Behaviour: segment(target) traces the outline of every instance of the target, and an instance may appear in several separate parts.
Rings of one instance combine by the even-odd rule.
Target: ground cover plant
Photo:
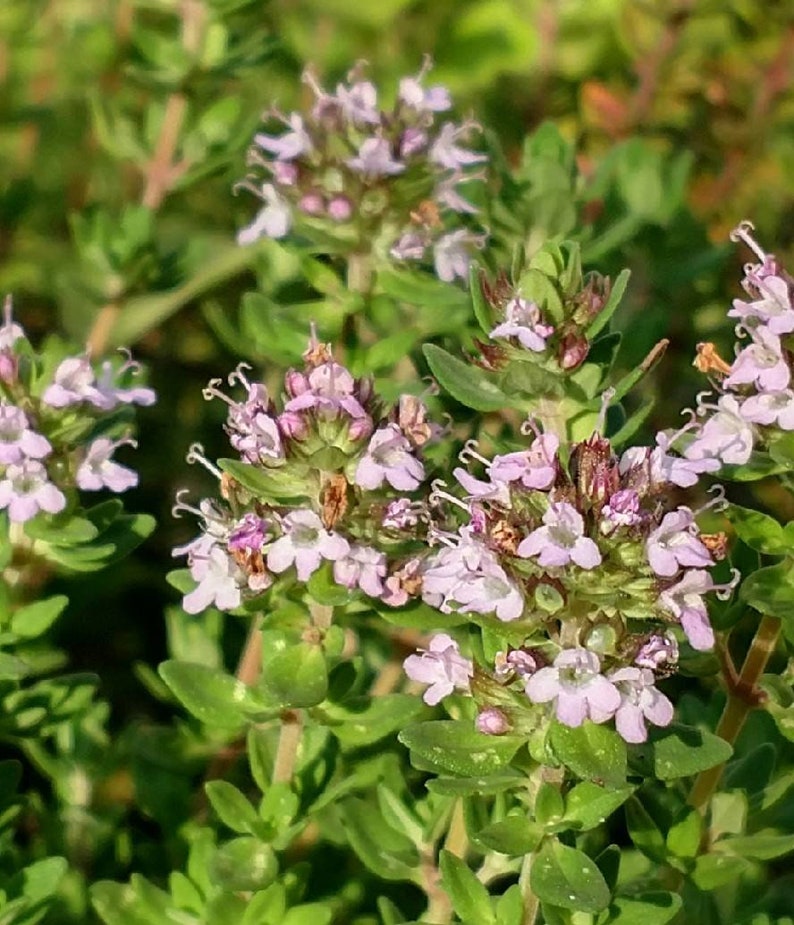
[[[790,14],[773,4],[763,16],[741,4],[432,4],[262,4],[245,0],[123,0],[116,4],[42,4],[36,24],[16,5],[0,11],[3,95],[2,285],[8,292],[0,325],[0,780],[0,914],[4,923],[357,923],[619,925],[694,922],[769,925],[794,922],[793,831],[792,534],[794,281],[785,221]],[[750,92],[750,119],[733,111]]]

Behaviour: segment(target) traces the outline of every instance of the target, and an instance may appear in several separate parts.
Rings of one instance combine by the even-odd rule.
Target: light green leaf
[[[665,892],[651,892],[637,894],[630,897],[617,897],[609,908],[609,914],[602,925],[652,925],[665,925],[677,915],[682,906],[681,897],[677,894]]]
[[[458,721],[428,721],[413,725],[403,731],[397,738],[412,751],[412,760],[419,759],[431,767],[469,777],[493,773],[507,766],[519,748],[524,744],[524,738],[513,736],[490,736],[479,733],[470,722]]]
[[[541,848],[533,862],[530,874],[530,888],[542,903],[584,912],[597,913],[607,908],[610,902],[610,890],[600,871],[592,859],[577,849],[563,845],[555,839],[549,839]]]
[[[490,897],[486,888],[462,860],[447,850],[441,850],[439,864],[443,886],[450,898],[453,908],[460,919],[467,925],[496,925]]]
[[[599,781],[610,787],[621,787],[625,785],[626,773],[626,746],[624,740],[612,729],[587,721],[578,728],[569,727],[555,721],[551,725],[549,740],[551,747],[558,759],[581,778]]]
[[[563,820],[575,828],[585,830],[594,828],[602,823],[620,806],[629,798],[636,788],[630,786],[609,790],[587,780],[576,785],[566,796]]]
[[[216,884],[229,891],[263,890],[272,883],[278,872],[278,866],[274,852],[265,842],[253,837],[244,836],[230,841],[217,850],[210,863],[210,877]]]
[[[451,355],[446,351],[434,344],[427,344],[422,348],[433,375],[441,387],[462,404],[475,410],[487,412],[503,409],[510,406],[510,399],[491,380],[484,371]]]
[[[245,724],[250,718],[264,711],[264,705],[243,682],[218,669],[203,665],[171,660],[159,665],[159,672],[164,681],[189,712],[208,725],[224,728],[237,728]]]

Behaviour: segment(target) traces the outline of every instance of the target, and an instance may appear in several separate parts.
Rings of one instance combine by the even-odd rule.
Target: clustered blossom
[[[559,302],[552,311],[548,306],[542,307],[523,293],[521,281],[512,284],[504,273],[500,273],[492,283],[483,274],[480,279],[482,298],[493,319],[492,326],[488,332],[491,344],[479,343],[485,368],[498,369],[513,360],[533,365],[544,371],[544,378],[571,373],[585,362],[590,348],[588,328],[606,305],[611,291],[611,282],[594,274],[586,281],[572,272],[570,282],[558,291]]]
[[[244,394],[239,400],[220,390],[221,380],[213,378],[203,393],[206,399],[220,398],[228,407],[226,431],[244,469],[227,474],[204,457],[201,447],[192,446],[187,461],[201,463],[220,480],[223,502],[206,499],[195,509],[179,499],[174,512],[189,511],[200,520],[202,531],[198,538],[174,550],[174,555],[185,555],[195,587],[184,596],[184,608],[193,614],[211,605],[228,611],[269,588],[279,575],[293,575],[304,583],[327,562],[337,585],[394,603],[395,589],[389,586],[390,552],[424,530],[421,505],[394,494],[417,491],[426,476],[420,449],[439,432],[428,420],[421,399],[403,395],[397,408],[383,411],[368,379],[356,379],[313,334],[304,356],[305,369],[286,372],[282,401],[274,401],[263,384],[249,380],[249,367],[242,363],[228,378],[229,385],[241,387]],[[258,475],[263,490],[254,490]]]
[[[666,503],[671,487],[696,476],[699,468],[675,467],[662,434],[654,447],[631,447],[618,457],[600,434],[572,445],[563,457],[558,437],[543,433],[530,421],[531,442],[527,450],[486,458],[470,442],[461,454],[462,462],[484,467],[484,478],[456,468],[455,475],[466,496],[458,498],[436,482],[430,500],[433,507],[461,510],[466,521],[455,531],[435,525],[429,534],[439,546],[413,565],[408,587],[426,603],[446,613],[457,612],[493,628],[493,620],[513,624],[511,638],[520,627],[534,640],[544,631],[549,641],[536,650],[512,649],[498,659],[488,682],[471,685],[480,710],[477,729],[499,735],[520,721],[521,706],[505,707],[501,697],[497,702],[499,715],[488,712],[495,705],[484,692],[496,684],[523,695],[524,711],[549,709],[560,723],[576,727],[586,720],[598,723],[613,721],[619,734],[629,742],[645,741],[648,724],[666,726],[672,719],[672,705],[654,684],[677,668],[677,631],[694,649],[707,650],[715,644],[706,603],[707,594],[729,595],[736,581],[717,585],[709,571],[724,554],[724,536],[700,534],[694,511],[681,505],[670,510]],[[429,666],[422,678],[429,684],[432,677]],[[721,494],[706,507],[722,503]]]
[[[466,278],[473,249],[483,246],[486,236],[461,226],[461,216],[478,212],[459,190],[461,186],[484,177],[480,167],[488,158],[467,148],[464,142],[478,126],[471,120],[458,124],[441,118],[452,106],[447,90],[440,86],[424,86],[430,63],[426,62],[418,75],[401,79],[395,104],[387,111],[381,108],[376,87],[358,66],[331,94],[321,87],[310,70],[303,77],[316,96],[310,112],[285,115],[273,109],[267,117],[277,130],[257,133],[248,160],[254,172],[242,183],[264,203],[251,224],[238,233],[238,242],[248,245],[262,237],[283,238],[294,227],[310,237],[313,231],[335,235],[353,253],[367,253],[374,247],[399,260],[431,260],[440,279]]]
[[[85,491],[108,490],[122,492],[137,484],[137,473],[111,459],[116,448],[136,442],[127,437],[115,441],[105,436],[98,436],[89,442],[84,437],[89,431],[95,432],[102,416],[126,404],[151,405],[155,400],[155,393],[147,387],[127,385],[127,381],[138,372],[138,365],[128,357],[120,367],[106,360],[97,374],[87,355],[65,358],[57,365],[51,383],[41,384],[32,373],[36,362],[28,350],[24,354],[17,348],[26,338],[23,328],[13,320],[11,301],[7,298],[4,309],[4,320],[0,328],[0,510],[5,510],[11,523],[25,523],[40,513],[57,514],[67,507],[67,490],[73,486]],[[64,437],[61,425],[65,416],[69,416],[71,437]]]
[[[774,432],[794,430],[794,391],[791,386],[791,335],[794,330],[794,281],[773,256],[764,252],[751,235],[752,225],[745,221],[734,230],[731,238],[744,242],[753,252],[758,262],[745,265],[743,285],[749,300],[735,299],[728,316],[737,319],[736,331],[739,338],[735,359],[730,364],[720,357],[711,343],[700,344],[695,364],[701,371],[710,374],[717,394],[699,395],[696,413],[692,422],[679,433],[686,436],[681,454],[685,459],[713,466],[712,472],[724,465],[743,465],[749,461],[754,448],[763,445]]]

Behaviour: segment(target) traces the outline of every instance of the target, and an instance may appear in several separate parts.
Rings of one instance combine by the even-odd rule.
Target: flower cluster
[[[695,364],[701,371],[710,374],[718,395],[706,393],[698,397],[697,409],[692,421],[678,433],[684,437],[683,456],[714,472],[724,465],[742,465],[748,462],[754,448],[765,443],[777,431],[794,431],[794,391],[791,386],[790,336],[794,330],[794,282],[772,255],[766,254],[751,235],[752,225],[745,221],[732,232],[732,239],[743,241],[753,252],[760,262],[745,265],[743,286],[750,300],[735,299],[728,316],[737,319],[736,331],[742,342],[732,363],[727,363],[710,343],[699,344]]]
[[[548,300],[545,310],[524,293],[521,282],[514,284],[501,272],[492,283],[483,276],[480,282],[483,298],[495,322],[488,334],[493,343],[479,343],[483,366],[497,370],[513,360],[534,364],[547,376],[574,372],[586,360],[590,347],[587,329],[606,306],[611,292],[611,281],[592,273],[585,282],[579,274],[571,273],[570,284],[557,294],[558,298]]]
[[[305,582],[326,562],[330,562],[335,583],[384,600],[389,598],[389,555],[409,542],[422,512],[408,499],[397,494],[417,490],[426,477],[420,450],[439,430],[427,421],[423,402],[404,395],[395,409],[382,410],[368,379],[355,379],[314,336],[304,356],[305,369],[287,371],[280,411],[263,384],[249,381],[244,363],[228,377],[230,385],[241,385],[245,396],[239,401],[219,390],[220,380],[212,380],[203,393],[207,399],[220,398],[229,406],[226,428],[231,444],[241,459],[222,461],[223,471],[205,458],[200,447],[192,447],[187,461],[201,463],[220,480],[223,502],[205,498],[196,509],[178,501],[174,513],[187,510],[199,517],[203,531],[197,539],[174,550],[174,555],[186,555],[194,586],[184,598],[184,608],[192,614],[212,605],[228,611],[269,588],[278,575],[293,571],[299,581]]]
[[[348,253],[388,252],[398,260],[423,260],[431,254],[437,275],[444,281],[467,276],[472,248],[482,246],[486,236],[461,227],[460,216],[478,211],[460,192],[461,185],[484,178],[481,170],[471,170],[487,160],[486,156],[467,149],[462,142],[478,126],[470,120],[460,124],[438,118],[452,106],[447,89],[423,84],[429,67],[427,62],[418,75],[401,79],[395,104],[388,112],[380,108],[377,89],[357,67],[331,94],[321,87],[309,70],[303,77],[316,96],[310,112],[283,114],[275,110],[268,115],[286,131],[256,134],[248,161],[256,172],[242,183],[264,203],[253,222],[239,233],[238,240],[244,245],[263,237],[282,238],[294,227],[310,237],[319,231],[326,238],[330,233]]]
[[[0,328],[0,510],[5,510],[11,523],[25,523],[41,512],[55,514],[67,508],[67,491],[74,486],[85,491],[109,490],[120,493],[137,484],[137,474],[111,458],[118,447],[136,444],[128,435],[115,439],[101,432],[109,426],[102,421],[122,405],[151,405],[155,400],[155,393],[147,387],[129,385],[129,379],[138,372],[138,365],[128,358],[120,365],[105,360],[97,374],[87,355],[65,357],[57,366],[49,383],[40,373],[42,358],[35,355],[20,325],[13,320],[11,302],[7,298],[4,310],[4,322]]]
[[[476,477],[463,467],[454,472],[467,497],[461,501],[436,483],[430,503],[444,502],[466,513],[466,522],[455,531],[436,526],[431,532],[440,548],[414,560],[412,579],[414,593],[443,613],[458,612],[492,630],[511,623],[510,639],[520,630],[535,648],[511,650],[495,675],[500,684],[523,686],[523,704],[553,703],[558,721],[576,727],[586,718],[599,723],[614,718],[619,733],[630,742],[645,738],[644,720],[663,726],[673,716],[668,700],[653,687],[657,675],[674,669],[677,658],[676,628],[695,650],[709,650],[715,643],[704,596],[708,593],[730,594],[737,576],[727,585],[716,584],[708,571],[725,553],[725,535],[701,535],[693,511],[683,506],[668,510],[664,503],[672,485],[690,484],[700,471],[698,463],[670,454],[661,434],[655,448],[633,447],[616,457],[608,441],[597,434],[570,447],[570,454],[562,454],[558,437],[528,427],[533,439],[526,449],[486,459],[469,443],[461,455],[463,462],[483,465],[486,477]],[[438,661],[431,646],[420,672],[415,661],[405,665],[410,677],[429,683],[429,663],[451,681],[449,659]],[[489,712],[482,726],[487,731],[500,725]],[[454,687],[463,689],[458,670]]]

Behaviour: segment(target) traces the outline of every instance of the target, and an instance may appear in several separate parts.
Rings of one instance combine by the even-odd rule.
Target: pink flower
[[[197,586],[183,598],[183,609],[190,614],[197,614],[212,605],[223,611],[229,611],[239,606],[241,602],[241,584],[244,580],[243,572],[225,550],[214,543],[209,544],[204,555],[191,554],[191,576],[197,581]]]
[[[405,165],[393,158],[391,148],[387,139],[380,137],[366,139],[361,143],[357,156],[347,160],[347,165],[356,171],[367,176],[377,177],[394,175],[405,171]]]
[[[354,545],[350,549],[347,555],[334,561],[334,580],[339,584],[350,589],[358,587],[371,597],[380,597],[383,592],[383,581],[387,573],[387,561],[385,555],[373,547]]]
[[[456,144],[457,139],[468,132],[473,126],[470,124],[459,126],[447,121],[442,127],[436,140],[430,150],[429,156],[431,161],[441,167],[451,170],[457,170],[463,167],[487,161],[487,156],[470,151]]]
[[[709,458],[718,460],[725,464],[742,465],[748,461],[752,452],[754,439],[753,429],[742,416],[738,401],[734,396],[725,394],[721,397],[716,406],[700,405],[715,412],[704,424],[698,436],[684,451],[684,456],[689,460],[701,461]]]
[[[429,705],[434,706],[455,690],[469,691],[469,680],[473,675],[473,663],[460,655],[458,644],[448,634],[437,634],[431,639],[427,650],[420,650],[421,655],[412,655],[405,659],[403,664],[406,675],[413,681],[430,685],[423,695],[423,700]]]
[[[605,722],[613,716],[621,703],[621,696],[614,684],[600,673],[600,662],[597,655],[582,648],[562,650],[551,666],[541,668],[529,677],[525,686],[525,691],[529,699],[535,703],[555,702],[555,715],[560,722],[571,727],[578,727],[588,718],[597,723]]]
[[[115,462],[111,458],[116,449],[124,444],[136,445],[134,441],[126,439],[115,442],[105,437],[99,437],[90,444],[76,474],[76,484],[83,490],[95,491],[107,488],[115,492],[122,492],[138,484],[138,475],[131,469]]]
[[[370,490],[380,488],[385,480],[394,488],[400,491],[414,491],[425,477],[423,464],[412,455],[410,443],[396,424],[391,423],[375,432],[370,440],[366,453],[359,462],[355,474],[355,483],[361,487]]]
[[[669,699],[655,687],[655,676],[648,668],[624,667],[611,672],[607,679],[617,687],[620,694],[620,704],[615,713],[615,725],[618,732],[624,740],[630,743],[640,743],[647,740],[646,720],[656,726],[668,726],[674,717],[674,708]]]
[[[251,224],[240,230],[237,235],[237,242],[242,245],[252,244],[264,236],[276,239],[284,237],[288,232],[292,223],[291,212],[289,204],[276,190],[272,184],[266,183],[261,186],[260,197],[265,202],[265,206],[258,212]]]
[[[41,462],[31,459],[24,459],[17,463],[12,463],[7,466],[0,482],[0,509],[7,509],[10,522],[22,523],[32,519],[40,510],[52,514],[60,512],[66,505],[66,497],[49,479],[47,471]]]
[[[543,566],[564,566],[571,562],[585,569],[595,568],[603,561],[599,549],[593,540],[584,536],[584,522],[580,513],[568,502],[551,503],[543,518],[544,526],[535,530],[520,543],[517,550],[517,555],[524,558],[538,556],[538,563]]]
[[[25,458],[41,459],[49,454],[52,448],[49,442],[46,438],[30,428],[28,417],[21,409],[11,405],[0,403],[0,464],[19,463]]]
[[[758,389],[764,391],[780,391],[788,386],[790,378],[790,371],[782,352],[780,338],[764,327],[758,327],[752,333],[754,342],[739,353],[732,366],[730,375],[724,380],[724,385],[731,388],[738,385],[755,384]]]
[[[744,401],[741,406],[741,415],[743,419],[751,423],[766,425],[776,424],[783,430],[794,430],[794,393],[789,388],[781,391],[765,392],[751,396]]]
[[[505,320],[490,331],[490,338],[506,338],[515,337],[525,349],[535,352],[542,352],[546,347],[546,339],[554,333],[554,328],[543,323],[538,306],[533,302],[529,302],[519,297],[515,297],[509,301],[505,307]]]
[[[690,644],[695,649],[703,651],[711,649],[714,644],[714,634],[709,622],[707,608],[702,595],[715,588],[710,576],[705,570],[692,570],[686,572],[679,582],[662,592],[658,602],[679,621]]]
[[[286,121],[291,130],[280,136],[275,137],[264,133],[260,133],[254,136],[254,140],[257,145],[272,154],[280,161],[289,161],[312,150],[312,140],[306,131],[302,117],[296,113],[292,113]]]
[[[739,317],[744,323],[749,318],[758,319],[772,334],[779,335],[794,332],[794,310],[792,306],[788,283],[780,275],[761,275],[755,274],[752,281],[755,288],[759,290],[760,298],[750,303],[734,299],[732,310],[728,312],[728,317]]]
[[[556,456],[559,446],[559,438],[552,434],[542,434],[533,441],[529,449],[495,457],[488,470],[489,476],[494,480],[507,482],[518,481],[527,489],[545,490],[553,486],[557,473]]]
[[[659,576],[670,577],[674,575],[683,567],[706,568],[713,565],[713,560],[707,548],[697,537],[697,528],[691,511],[683,506],[676,510],[666,514],[661,523],[648,537],[646,544],[646,553],[652,569]]]
[[[348,554],[350,549],[348,542],[338,534],[326,530],[317,514],[307,509],[299,509],[285,516],[282,522],[283,535],[273,543],[268,553],[267,564],[270,570],[276,573],[282,573],[294,563],[300,581],[306,581],[320,566],[323,559],[334,561],[342,558]]]

